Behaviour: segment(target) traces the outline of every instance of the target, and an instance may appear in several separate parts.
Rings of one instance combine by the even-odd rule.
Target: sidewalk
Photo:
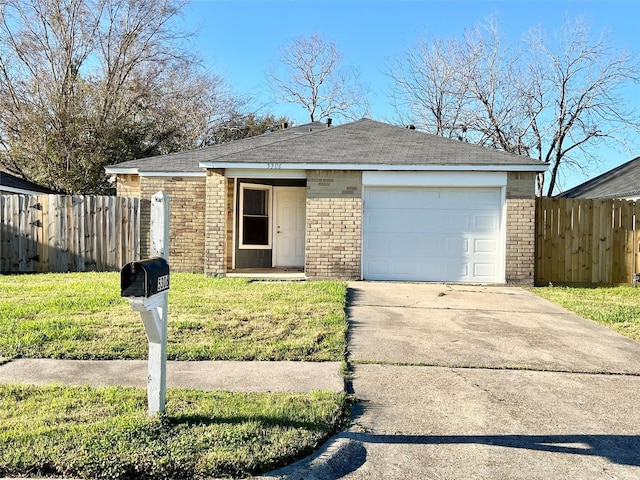
[[[205,361],[199,362],[167,361],[167,388],[183,388],[205,390],[221,390],[245,392],[310,392],[315,390],[344,391],[344,385],[339,362],[246,361]],[[0,384],[32,384],[39,385],[50,384],[104,386],[129,386],[147,388],[147,360],[66,360],[44,359],[16,359],[0,366]]]

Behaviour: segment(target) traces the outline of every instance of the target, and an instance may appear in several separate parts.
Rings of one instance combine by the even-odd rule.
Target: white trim
[[[172,172],[151,171],[147,172],[138,172],[139,177],[206,177],[206,171],[198,172],[184,172],[176,171]]]
[[[105,167],[105,173],[112,175],[138,175],[141,177],[206,177],[206,171],[193,172],[177,171],[144,171],[140,172],[138,168]]]
[[[500,232],[499,232],[501,244],[500,246],[501,250],[500,262],[501,274],[501,283],[506,283],[506,271],[507,237],[507,203],[506,199],[507,193],[507,189],[506,185],[501,188],[501,210]]]
[[[294,170],[284,169],[280,170],[276,169],[263,169],[247,168],[245,169],[229,168],[225,170],[225,176],[231,178],[263,179],[307,179],[307,172],[304,170],[292,169]]]
[[[273,186],[267,185],[248,183],[240,182],[240,197],[239,220],[239,242],[238,249],[256,249],[265,250],[272,249],[273,240],[272,239],[273,207]],[[267,215],[268,225],[268,245],[245,245],[243,242],[243,212],[244,210],[243,197],[242,193],[245,188],[256,190],[263,190],[268,192],[267,207],[268,211]]]
[[[367,186],[363,183],[361,193],[361,206],[359,218],[360,224],[360,256],[359,260],[360,264],[360,276],[359,280],[364,281],[364,239],[365,241],[364,235],[365,225],[364,227],[365,204],[365,194]],[[305,243],[307,240],[305,237]],[[305,260],[306,263],[306,257]]]
[[[274,216],[271,223],[276,224],[278,219],[276,217],[278,214],[278,192],[282,191],[281,189],[286,187],[274,186],[272,190],[273,194],[273,208]],[[279,246],[279,242],[277,240],[277,236],[278,235],[274,234],[272,244],[273,245],[272,252],[272,268],[276,267],[276,261],[277,251]],[[273,231],[276,231],[275,227]]]
[[[233,215],[232,219],[233,223],[232,228],[232,269],[235,270],[236,266],[236,260],[237,228],[238,221],[237,214],[237,206],[238,178],[234,179],[233,194]]]
[[[365,171],[362,175],[362,182],[363,186],[400,186],[423,187],[499,187],[507,185],[507,172],[457,172],[445,171],[423,172],[379,172]]]
[[[111,167],[105,167],[105,172],[108,174],[114,175],[125,174],[133,175],[134,174],[138,174],[138,168],[128,167],[130,168],[113,166]]]
[[[469,164],[451,165],[440,165],[408,164],[404,165],[394,164],[377,164],[309,163],[252,163],[230,162],[200,162],[199,167],[210,169],[223,169],[252,171],[253,170],[263,170],[275,172],[279,171],[314,170],[339,170],[362,171],[487,171],[510,172],[544,172],[548,170],[548,165],[541,162],[539,165],[496,164],[478,165]]]

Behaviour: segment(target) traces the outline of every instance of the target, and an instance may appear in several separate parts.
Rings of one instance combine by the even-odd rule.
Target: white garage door
[[[363,278],[371,280],[397,280],[495,283],[504,282],[503,252],[500,223],[502,210],[501,189],[493,187],[467,187],[463,188],[437,187],[365,187],[363,229]]]

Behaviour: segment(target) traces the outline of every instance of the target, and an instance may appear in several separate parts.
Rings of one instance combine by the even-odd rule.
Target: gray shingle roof
[[[269,145],[273,143],[311,131],[327,127],[323,122],[314,122],[307,124],[289,128],[270,133],[221,144],[188,151],[127,161],[111,166],[118,168],[134,168],[141,172],[202,172],[199,162],[211,161],[219,157]]]
[[[5,172],[0,171],[0,192],[2,189],[2,187],[8,187],[14,189],[41,193],[50,194],[61,193],[39,185],[21,178],[15,176]]]
[[[140,172],[149,171],[199,171],[199,162],[245,164],[249,167],[253,164],[275,163],[291,165],[300,164],[318,164],[330,166],[343,164],[360,165],[396,165],[400,166],[417,165],[469,165],[528,166],[543,171],[547,167],[537,160],[496,150],[367,119],[363,119],[343,125],[329,127],[321,123],[310,124],[225,144],[192,151],[125,162],[114,167],[121,168],[138,168]]]
[[[640,196],[640,156],[631,160],[588,181],[558,195],[556,197],[569,198],[624,198]]]

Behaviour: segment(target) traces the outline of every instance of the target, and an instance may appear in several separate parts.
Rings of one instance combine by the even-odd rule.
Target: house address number
[[[164,291],[169,289],[169,275],[162,275],[164,276],[159,276],[157,280],[157,291],[160,292]]]
[[[282,164],[280,163],[267,163],[267,168],[270,169],[280,169],[282,168]]]

